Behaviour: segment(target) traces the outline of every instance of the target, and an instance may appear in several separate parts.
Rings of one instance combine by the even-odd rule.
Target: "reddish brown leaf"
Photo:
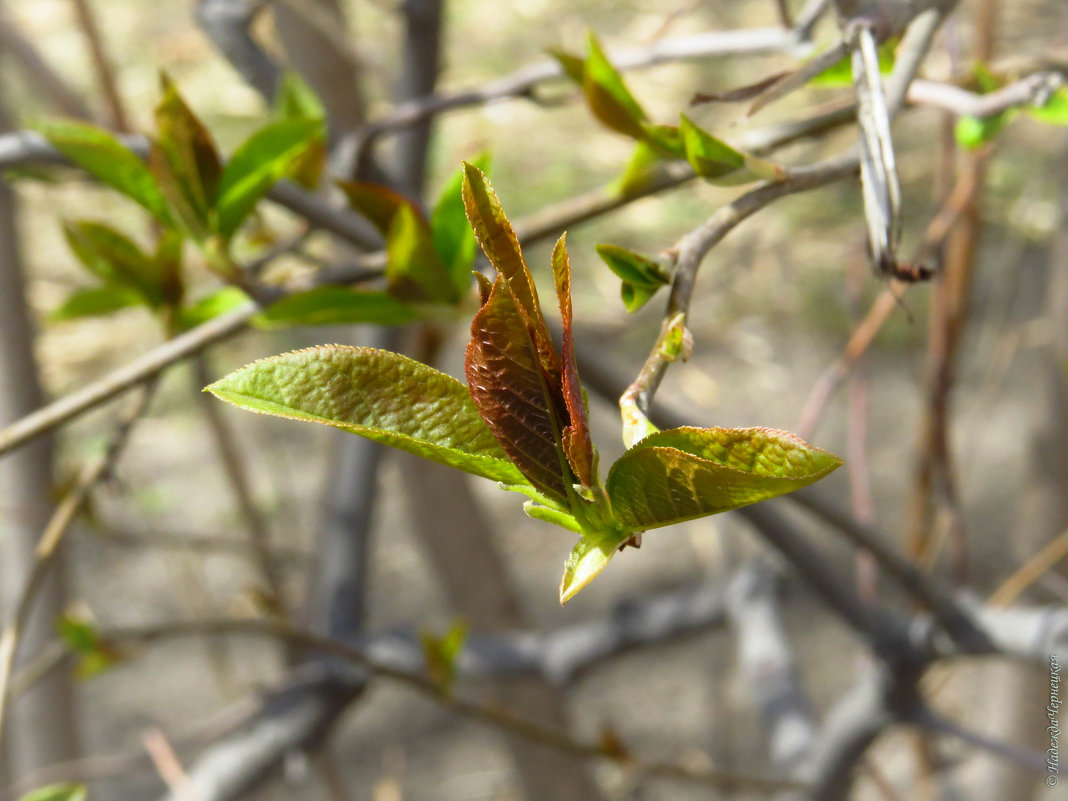
[[[562,392],[568,415],[568,422],[562,434],[562,446],[572,469],[583,485],[589,487],[593,485],[594,463],[594,453],[588,423],[588,417],[576,364],[573,337],[570,265],[566,245],[566,233],[559,238],[552,255],[552,263],[555,287],[559,302],[563,329],[561,354],[562,360]]]
[[[369,182],[346,181],[340,180],[335,183],[343,190],[353,208],[375,226],[383,236],[387,236],[391,224],[397,211],[403,206],[411,207],[416,217],[425,228],[427,224],[425,219],[417,207],[402,194],[386,186]]]
[[[520,309],[529,321],[533,338],[543,370],[550,374],[559,372],[559,364],[541,309],[535,284],[521,251],[518,240],[504,212],[497,196],[484,173],[475,166],[464,162],[463,197],[467,215],[479,243],[489,260],[498,272],[506,277]]]
[[[555,383],[543,371],[529,322],[506,277],[499,273],[486,302],[472,321],[472,338],[467,348],[466,375],[470,394],[480,414],[510,459],[524,476],[541,492],[549,498],[565,504],[572,478],[559,444],[561,421],[567,414],[559,389],[559,374]]]

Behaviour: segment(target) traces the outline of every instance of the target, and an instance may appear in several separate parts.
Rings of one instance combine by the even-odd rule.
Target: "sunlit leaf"
[[[578,372],[574,347],[571,290],[571,273],[565,234],[560,237],[551,256],[555,287],[561,312],[562,331],[561,362],[562,392],[568,415],[566,427],[562,430],[561,441],[564,452],[575,475],[586,488],[594,484],[596,469],[596,459],[589,430],[588,413]]]
[[[970,116],[963,116],[958,119],[954,129],[955,140],[962,147],[969,149],[976,149],[993,140],[1016,114],[1011,110],[994,115],[982,118]]]
[[[220,399],[255,412],[330,425],[473,474],[509,484],[526,484],[526,480],[511,462],[479,415],[466,387],[454,378],[401,355],[372,348],[322,346],[257,361],[234,372],[206,388]]]
[[[321,120],[302,118],[274,121],[255,133],[235,151],[221,175],[214,204],[217,216],[217,231],[224,237],[231,237],[257,203],[277,181],[289,174],[297,160],[316,142],[323,139],[325,130]]]
[[[658,527],[738,508],[799,489],[825,476],[841,465],[841,461],[831,454],[811,446],[792,434],[761,428],[721,429],[677,428],[650,435],[626,452],[611,468],[606,483],[613,511],[620,522],[637,530]]]
[[[111,133],[88,123],[70,120],[45,120],[33,124],[35,128],[62,154],[100,181],[110,186],[142,206],[164,225],[171,225],[171,218],[163,196],[150,170],[139,157],[119,142]]]
[[[452,175],[443,188],[431,217],[430,224],[434,245],[449,274],[450,279],[458,294],[464,294],[470,286],[472,269],[477,248],[475,237],[466,215],[462,192],[464,173],[463,168]],[[474,160],[473,164],[485,173],[488,169],[490,160],[488,154],[483,154]]]
[[[297,72],[288,69],[283,74],[278,86],[277,95],[274,105],[276,115],[282,119],[297,119],[326,120],[326,110],[324,104],[314,91]]]
[[[1032,117],[1044,123],[1063,126],[1068,124],[1068,88],[1062,87],[1051,94],[1046,103],[1040,106],[1028,106],[1023,109]]]
[[[115,285],[105,285],[74,290],[49,316],[53,321],[64,321],[88,317],[108,315],[120,309],[143,304],[145,302],[143,296],[137,291],[127,287]]]
[[[455,303],[461,297],[435,247],[431,233],[427,225],[410,204],[405,203],[400,206],[394,216],[386,237],[386,246],[388,257],[386,272],[390,293],[402,300],[444,303]]]
[[[596,250],[606,264],[621,280],[621,297],[628,312],[635,312],[647,303],[660,288],[670,282],[670,277],[658,262],[619,246],[608,244],[597,244]]]
[[[161,79],[163,91],[162,97],[155,110],[156,136],[150,145],[149,166],[171,207],[183,223],[196,238],[204,238],[210,232],[209,215],[217,190],[222,170],[217,150],[210,133],[181,97],[175,85],[164,75]]]
[[[398,300],[387,292],[360,290],[337,286],[324,286],[304,292],[294,294],[272,304],[253,320],[258,326],[266,327],[365,324],[382,325],[402,325],[415,321],[418,316],[413,307]]]
[[[745,168],[745,158],[741,153],[702,129],[685,116],[681,115],[680,129],[687,159],[697,174],[707,179],[714,180]]]
[[[195,327],[219,316],[249,303],[249,296],[238,287],[226,286],[218,289],[206,295],[187,307],[180,310],[179,317],[181,328],[186,329]]]
[[[609,128],[636,139],[643,138],[642,123],[648,119],[645,112],[626,86],[620,74],[607,58],[595,34],[591,31],[587,38],[588,54],[584,67],[583,86],[588,104],[594,116]]]

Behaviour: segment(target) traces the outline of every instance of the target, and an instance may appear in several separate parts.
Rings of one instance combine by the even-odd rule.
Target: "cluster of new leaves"
[[[131,305],[143,305],[164,317],[172,330],[190,327],[246,299],[243,293],[230,286],[195,303],[186,303],[186,284],[182,271],[183,243],[191,239],[200,249],[210,267],[226,281],[236,281],[237,271],[230,257],[231,241],[264,195],[282,177],[290,177],[310,187],[318,183],[325,151],[325,117],[313,95],[295,77],[284,81],[277,116],[243,142],[224,166],[211,134],[179,94],[175,85],[164,75],[161,99],[155,110],[156,131],[150,142],[147,163],[109,132],[84,122],[57,120],[41,121],[35,127],[62,153],[87,172],[142,206],[153,217],[156,243],[147,253],[129,236],[110,225],[90,220],[69,221],[63,227],[74,254],[99,281],[95,286],[73,293],[54,315],[60,320],[107,313]]]
[[[563,324],[562,349],[554,347],[535,286],[513,230],[483,172],[469,164],[464,167],[462,197],[474,234],[498,274],[493,282],[480,277],[481,307],[473,319],[466,363],[467,384],[403,356],[377,349],[325,346],[260,360],[229,375],[207,388],[221,399],[257,412],[328,424],[500,483],[528,496],[527,513],[577,532],[581,538],[568,558],[560,588],[561,603],[570,599],[602,570],[614,553],[640,532],[752,504],[809,485],[838,467],[841,461],[787,433],[765,429],[681,428],[650,434],[625,452],[602,481],[589,428],[586,398],[578,376],[573,343],[569,256],[562,236],[552,254],[552,271]]]
[[[73,252],[99,283],[73,293],[53,314],[59,320],[106,314],[127,306],[144,305],[163,318],[171,332],[195,325],[248,300],[230,250],[234,237],[275,182],[287,177],[310,189],[319,184],[324,162],[326,135],[325,111],[320,101],[298,77],[289,74],[282,83],[273,118],[238,147],[224,165],[209,131],[165,77],[162,98],[155,111],[156,133],[151,140],[147,163],[104,129],[76,121],[44,121],[36,127],[69,160],[142,206],[154,219],[156,243],[147,253],[131,237],[102,222],[84,220],[68,222],[63,226]],[[324,286],[288,295],[268,306],[254,321],[262,326],[364,323],[393,326],[412,322],[443,306],[456,306],[467,294],[476,247],[460,198],[460,172],[449,180],[429,220],[414,203],[382,185],[338,181],[354,209],[378,228],[386,244],[385,290]],[[230,285],[188,304],[182,269],[183,242],[192,239],[215,274]]]
[[[750,182],[760,179],[782,179],[787,173],[782,166],[740,151],[707,132],[684,114],[680,114],[679,125],[655,124],[627,86],[619,72],[608,59],[595,35],[589,33],[585,58],[558,50],[553,53],[569,78],[581,87],[590,111],[604,126],[637,141],[635,150],[619,182],[618,190],[625,195],[638,191],[655,178],[657,165],[665,160],[686,160],[698,175],[712,183],[730,185]],[[607,265],[622,280],[621,295],[628,311],[638,310],[669,280],[666,271],[654,260],[613,245],[602,245],[597,249]]]

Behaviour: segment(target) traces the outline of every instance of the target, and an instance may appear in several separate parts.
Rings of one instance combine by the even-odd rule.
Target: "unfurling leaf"
[[[762,428],[721,429],[679,428],[652,434],[627,451],[611,468],[605,484],[613,510],[622,523],[635,529],[650,529],[738,508],[799,489],[827,475],[841,465],[841,460],[829,453],[812,447],[793,434]]]
[[[472,322],[465,369],[468,385],[396,354],[364,348],[323,347],[252,363],[207,388],[221,398],[254,411],[332,425],[504,484],[531,497],[524,507],[531,517],[556,524],[581,535],[567,561],[559,592],[564,604],[600,573],[615,553],[645,530],[733,509],[803,487],[835,469],[841,461],[787,433],[761,429],[682,428],[650,434],[628,450],[611,468],[606,485],[602,485],[589,427],[587,401],[579,379],[574,352],[570,263],[563,236],[552,253],[552,271],[563,324],[562,350],[557,352],[549,335],[532,278],[515,235],[491,186],[479,168],[464,164],[463,202],[476,238],[498,273],[493,283],[478,273],[481,305]],[[601,252],[626,280],[651,292],[668,278],[657,263],[609,246]],[[690,346],[681,312],[665,330],[660,344],[666,359],[686,359]],[[444,640],[427,640],[428,667],[447,690],[452,657]],[[403,202],[392,211],[394,219],[405,214]]]
[[[181,97],[175,85],[164,75],[161,79],[164,94],[155,110],[156,138],[150,145],[149,166],[172,210],[195,238],[204,239],[210,232],[210,214],[222,172],[219,156],[210,133]]]
[[[218,398],[255,412],[329,425],[474,474],[513,485],[526,484],[524,477],[509,460],[481,418],[461,381],[399,354],[371,348],[322,346],[257,361],[232,373],[206,388]]]
[[[586,402],[578,374],[574,346],[570,263],[566,247],[566,233],[557,242],[552,255],[554,281],[562,318],[561,373],[561,388],[567,411],[567,426],[562,430],[561,441],[564,453],[574,473],[585,488],[593,487],[596,470],[596,457],[590,435]]]
[[[163,225],[171,225],[171,218],[163,196],[150,170],[140,158],[116,139],[111,133],[87,123],[70,120],[44,120],[33,126],[63,155],[98,179],[139,204],[148,211]]]
[[[78,658],[75,669],[76,676],[80,679],[89,679],[107,670],[122,661],[122,655],[114,645],[101,637],[98,628],[92,620],[83,616],[69,613],[60,617],[57,623],[57,632],[66,645]]]
[[[553,378],[545,374],[526,318],[506,276],[499,273],[487,300],[472,321],[472,338],[467,348],[466,375],[470,392],[478,411],[512,462],[539,492],[566,507],[570,483],[565,458],[558,445],[565,406],[559,392],[559,372]]]
[[[1068,125],[1068,88],[1062,87],[1052,93],[1044,104],[1028,106],[1023,109],[1031,116],[1044,123],[1062,126]]]
[[[621,280],[621,297],[628,312],[635,312],[644,306],[660,288],[670,282],[670,277],[658,262],[619,246],[608,244],[598,244],[595,249],[605,263]]]

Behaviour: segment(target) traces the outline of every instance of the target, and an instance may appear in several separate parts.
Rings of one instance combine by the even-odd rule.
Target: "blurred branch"
[[[767,792],[798,787],[798,783],[722,770],[693,768],[679,762],[643,759],[633,754],[620,752],[610,744],[581,741],[559,731],[517,716],[496,706],[487,706],[446,693],[440,686],[422,673],[397,668],[374,659],[362,650],[337,641],[312,635],[266,621],[221,619],[210,621],[197,621],[153,627],[114,629],[102,633],[110,642],[145,645],[159,641],[192,636],[244,635],[263,638],[282,639],[302,648],[331,655],[359,669],[404,685],[432,698],[454,713],[524,737],[580,758],[604,759],[625,765],[628,769],[653,777],[681,779],[722,789],[744,789]]]
[[[111,127],[118,131],[127,132],[131,130],[128,116],[116,82],[114,66],[108,54],[88,0],[72,0],[77,20],[88,44],[97,80],[103,93]]]
[[[737,639],[738,674],[752,679],[747,684],[756,701],[767,736],[772,767],[790,776],[805,759],[816,731],[816,725],[811,704],[801,684],[799,666],[794,658],[780,614],[777,576],[769,567],[760,563],[755,563],[741,569],[731,581],[727,596],[729,617]]]
[[[0,455],[64,423],[146,380],[169,366],[242,331],[259,309],[251,303],[216,318],[172,339],[78,391],[55,401],[0,431]],[[545,208],[528,217],[517,219],[514,227],[523,245],[552,235],[567,227],[622,207],[642,198],[678,185],[694,177],[692,170],[683,164],[671,164],[662,175],[639,192],[623,195],[610,189],[598,189]],[[27,132],[0,137],[0,168],[32,163],[64,163],[58,153],[39,135]],[[794,125],[776,125],[770,134],[761,128],[753,133],[753,140],[760,143],[761,153],[805,136],[818,134],[850,121],[851,116],[835,113]],[[274,197],[311,204],[299,210],[294,202],[290,208],[318,225],[310,205],[332,214],[333,210],[293,185],[283,183],[275,186]],[[799,168],[800,175],[791,175],[792,183],[765,185],[757,188],[758,196],[787,194],[814,177],[809,173],[820,168]],[[372,253],[352,268],[359,279],[366,279],[370,264],[384,265],[384,254]],[[324,283],[345,283],[350,275],[326,271],[321,277]],[[359,219],[350,214],[342,219]],[[741,145],[746,148],[747,136]]]
[[[34,562],[19,596],[13,614],[5,622],[0,638],[0,742],[3,738],[5,713],[10,694],[10,684],[20,638],[28,620],[36,597],[47,577],[67,532],[83,508],[96,484],[107,475],[119,457],[134,424],[144,412],[151,397],[153,387],[149,385],[143,388],[116,428],[106,449],[100,456],[83,466],[72,489],[62,499],[41,536],[36,549]]]
[[[86,120],[93,120],[92,112],[77,92],[44,60],[31,40],[22,33],[6,11],[0,10],[0,51],[11,57],[20,67],[24,73],[29,84],[60,112],[66,115]]]
[[[263,9],[265,0],[199,0],[195,11],[198,24],[214,45],[246,82],[252,87],[269,103],[274,102],[280,72],[278,67],[251,35],[251,27],[256,17]]]
[[[1044,105],[1053,93],[1065,83],[1065,76],[1058,71],[1044,71],[1032,74],[987,94],[979,94],[968,91],[952,84],[923,80],[915,80],[909,89],[908,100],[911,104],[934,107],[950,112],[958,116],[970,116],[980,118],[991,117],[1013,108],[1030,105],[1039,106]]]

